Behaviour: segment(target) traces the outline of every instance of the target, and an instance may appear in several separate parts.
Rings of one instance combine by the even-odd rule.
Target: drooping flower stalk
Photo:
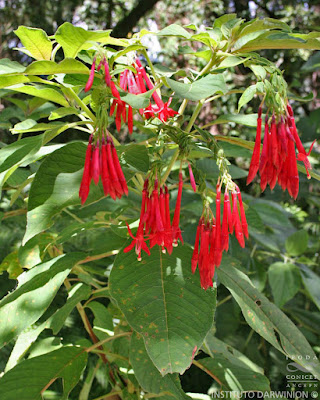
[[[260,108],[258,113],[256,141],[251,161],[247,182],[247,185],[252,181],[259,170],[261,179],[260,185],[263,192],[268,184],[272,190],[277,183],[281,186],[283,190],[287,189],[290,195],[296,200],[299,190],[299,178],[297,166],[297,160],[303,162],[306,169],[307,177],[310,178],[310,173],[311,165],[308,158],[312,150],[315,140],[312,144],[308,153],[304,149],[297,131],[292,108],[288,103],[286,109],[287,116],[282,113],[277,115],[273,112],[271,120],[271,127],[270,129],[268,116],[266,114],[265,129],[262,152],[260,157],[261,129],[261,115]],[[260,156],[259,168],[256,167]],[[296,152],[295,147],[297,147],[298,154],[296,157]]]
[[[87,199],[89,193],[91,180],[97,185],[101,177],[104,192],[105,196],[110,195],[112,199],[121,198],[123,194],[128,195],[128,188],[118,157],[116,150],[111,137],[107,134],[107,143],[103,134],[101,142],[97,138],[96,143],[93,143],[93,135],[91,135],[89,141],[86,154],[84,170],[79,192],[79,196],[83,205]]]
[[[228,251],[229,247],[229,236],[234,231],[236,237],[241,247],[244,247],[245,243],[244,236],[248,239],[248,228],[244,208],[240,191],[238,186],[232,183],[234,188],[231,193],[232,196],[233,210],[231,211],[228,188],[226,187],[224,195],[224,202],[222,222],[221,227],[221,213],[220,209],[221,197],[221,186],[217,184],[216,209],[216,213],[214,217],[210,217],[211,211],[207,204],[198,223],[194,249],[191,261],[192,273],[196,271],[197,266],[199,266],[200,282],[202,288],[207,289],[213,286],[213,280],[215,268],[220,266],[222,258],[223,251]],[[238,210],[238,205],[240,210],[240,217]]]

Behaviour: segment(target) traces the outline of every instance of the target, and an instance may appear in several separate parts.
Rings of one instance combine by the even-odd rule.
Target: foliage
[[[0,93],[9,106],[1,113],[1,125],[18,138],[12,144],[2,144],[0,154],[0,185],[3,191],[2,236],[6,241],[1,266],[0,339],[4,374],[0,380],[1,400],[53,398],[67,399],[140,398],[184,399],[223,390],[251,391],[296,390],[293,383],[285,379],[292,361],[301,375],[320,375],[320,364],[318,360],[319,286],[319,175],[317,171],[319,156],[316,144],[310,158],[312,182],[306,180],[304,166],[300,165],[300,200],[306,213],[277,187],[272,194],[268,188],[262,197],[258,179],[244,194],[248,167],[254,144],[250,140],[257,125],[258,107],[248,114],[248,103],[259,106],[258,99],[278,116],[285,115],[287,100],[298,99],[289,92],[282,71],[271,61],[260,54],[260,50],[320,49],[320,33],[294,34],[285,22],[269,18],[246,22],[232,13],[214,20],[213,26],[204,30],[194,26],[169,25],[154,34],[145,28],[128,39],[111,37],[110,31],[88,31],[66,22],[50,37],[41,29],[20,26],[16,32],[23,46],[19,50],[35,60],[26,66],[6,58],[0,61]],[[229,251],[216,263],[217,269],[211,288],[203,291],[202,267],[192,275],[191,262],[198,222],[215,215],[218,222],[220,194],[217,184],[234,194],[243,192],[244,206],[238,197],[233,204],[233,214],[244,211],[248,223],[249,238],[244,247],[238,236],[240,230],[245,234],[244,218],[241,213],[242,228],[235,225],[235,236],[230,236]],[[138,250],[138,239],[152,242],[156,235],[141,239],[141,225],[145,213],[140,200],[158,196],[158,186],[168,186],[172,222],[178,239],[180,225],[184,242],[155,246],[149,255]],[[163,42],[175,40],[190,66],[183,69],[151,62],[143,38],[152,34]],[[103,154],[103,146],[108,147],[109,172],[111,158],[124,174],[120,182],[112,175],[107,187],[103,170],[88,153],[91,144]],[[202,110],[210,109],[237,96],[239,114],[232,108],[207,124],[202,121]],[[147,87],[134,94],[121,79],[130,73],[143,75]],[[316,109],[311,116],[300,119],[298,127],[317,126],[319,115]],[[240,67],[253,81],[247,86],[231,79]],[[210,376],[208,384],[190,386],[190,380],[199,373]],[[95,182],[79,200],[79,188],[85,186],[86,172]],[[309,144],[316,135],[309,136],[300,128],[302,143]],[[317,59],[309,59],[305,69],[317,68]],[[222,126],[219,136],[208,130]],[[136,253],[126,251],[133,242]],[[135,115],[130,129],[130,111]],[[76,140],[66,140],[69,131]],[[139,57],[147,65],[140,68]]]

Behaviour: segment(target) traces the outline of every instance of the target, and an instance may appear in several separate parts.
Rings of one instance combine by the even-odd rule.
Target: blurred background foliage
[[[233,241],[231,248],[232,256],[241,260],[244,268],[258,289],[262,291],[292,319],[319,353],[319,341],[320,301],[319,297],[320,233],[320,183],[315,180],[308,181],[305,175],[300,174],[300,190],[298,198],[295,202],[277,187],[272,193],[268,189],[261,195],[258,183],[245,187],[245,177],[240,172],[248,169],[250,154],[240,154],[230,147],[226,153],[232,163],[243,170],[238,170],[238,183],[249,206],[248,220],[252,227],[250,244],[243,250]],[[126,37],[143,28],[156,30],[173,23],[184,25],[212,26],[214,19],[226,13],[234,13],[247,20],[259,17],[278,18],[285,22],[294,30],[304,33],[313,30],[320,31],[320,5],[318,0],[311,1],[263,0],[250,1],[208,0],[141,0],[137,1],[127,0],[45,0],[38,2],[31,0],[0,0],[0,58],[8,58],[27,64],[31,61],[27,56],[15,50],[20,42],[13,32],[20,25],[42,28],[51,36],[60,24],[67,21],[88,29],[112,29],[115,37]],[[320,134],[320,53],[307,50],[266,50],[261,54],[274,61],[283,72],[290,91],[302,141],[307,145]],[[283,355],[269,345],[246,324],[238,306],[226,290],[220,286],[216,316],[216,336],[238,349],[264,369],[274,390],[286,389],[286,361]],[[15,286],[15,274],[18,270],[18,253],[25,228],[26,196],[23,191],[15,199],[14,194],[25,177],[21,168],[18,173],[12,175],[5,186],[0,203],[0,260],[4,260],[0,266],[0,298]],[[172,38],[147,38],[147,45],[152,49],[150,55],[153,60],[171,68],[202,67],[200,59],[196,58],[197,65],[189,64],[188,49]],[[86,248],[93,254],[102,252],[106,241],[105,232],[97,230],[88,230],[83,234],[71,236],[63,251],[77,251]],[[25,118],[18,106],[0,98],[0,142],[7,144],[16,140],[8,129]],[[184,195],[182,223],[185,240],[192,244],[199,213],[199,199],[190,192]],[[214,107],[204,108],[197,122],[200,126],[211,123],[222,114],[236,113],[239,95],[235,94],[230,97],[218,99]],[[106,210],[116,218],[123,211],[130,216],[130,210],[114,209],[109,199],[105,199],[75,213],[77,218],[87,222],[93,218],[104,220]],[[204,373],[193,366],[181,378],[185,391],[206,393],[213,381]],[[213,134],[225,134],[254,140],[255,129],[230,123],[214,125],[207,129]],[[83,329],[78,313],[72,312],[60,335],[73,341],[83,338]],[[238,65],[226,80],[230,87],[248,87],[255,79],[248,69]],[[59,218],[49,233],[54,236],[66,230],[75,220],[65,212],[63,218]],[[67,142],[76,139],[86,139],[86,135],[69,129],[56,139],[56,143]],[[293,265],[287,272],[289,281],[284,277],[280,287],[276,264],[285,261]],[[90,272],[105,281],[105,262],[99,261],[92,264]],[[49,254],[60,253],[57,246],[46,246],[51,240],[43,233],[43,260]],[[101,373],[97,378],[92,397],[102,395],[107,385]],[[242,109],[242,113],[255,113],[260,103],[258,98]],[[11,349],[7,346],[1,352],[0,370],[2,371]],[[295,269],[303,270],[307,265],[317,274],[309,275],[297,274]],[[55,307],[63,304],[66,294],[62,289],[55,301]],[[320,162],[319,143],[315,145],[315,165]],[[199,169],[208,170],[205,158],[196,164]],[[30,166],[33,173],[37,171],[41,161],[37,161]],[[128,141],[125,130],[122,135],[122,142]],[[44,111],[38,119],[46,118],[48,114]],[[7,271],[8,262],[13,266],[12,272]],[[76,399],[80,389],[76,389],[72,398]],[[302,97],[309,101],[294,101]]]

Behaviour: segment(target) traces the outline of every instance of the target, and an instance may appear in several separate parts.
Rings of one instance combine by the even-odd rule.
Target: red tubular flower
[[[170,215],[169,196],[169,194],[167,186],[165,186],[165,246],[169,254],[171,254],[173,249],[173,236],[171,224]]]
[[[93,146],[92,165],[92,176],[93,180],[96,185],[99,183],[100,173],[100,151],[99,140],[97,140],[97,143]]]
[[[115,193],[118,198],[122,198],[121,197],[123,193],[123,190],[119,180],[115,166],[115,161],[113,158],[111,144],[112,139],[108,136],[107,137],[107,146],[106,144],[107,150],[107,158],[108,168]]]
[[[238,199],[240,211],[241,221],[242,229],[245,237],[247,238],[249,237],[248,230],[248,226],[245,214],[242,198],[240,190],[238,186],[236,185],[235,184],[236,190],[236,192]]]
[[[221,241],[222,243],[221,232],[221,210],[220,212],[221,204],[221,188],[218,184],[217,186],[216,207],[216,219],[215,217],[216,223],[215,235],[214,246],[214,265],[219,266],[221,262],[222,256],[222,248]]]
[[[91,178],[91,171],[90,173],[91,166],[92,144],[93,136],[91,135],[89,139],[89,141],[86,152],[84,168],[83,174],[79,191],[79,196],[81,200],[81,201],[82,206],[85,202],[88,196],[90,188]]]
[[[180,219],[181,199],[182,197],[183,179],[181,171],[179,174],[179,182],[178,193],[177,197],[175,210],[172,225],[173,241],[173,245],[175,248],[178,244],[178,240],[180,240],[183,245],[183,240],[180,227],[179,228]]]
[[[211,270],[209,260],[209,256],[210,234],[210,225],[211,224],[207,223],[202,225],[201,233],[201,237],[200,250],[198,264],[199,265],[200,281],[201,287],[206,290],[211,286],[212,288],[213,284],[212,279],[210,279],[210,274]]]
[[[228,209],[230,206],[229,194],[227,188],[226,188],[224,196],[223,218],[222,224],[221,241],[221,245],[222,251],[228,251],[229,247],[229,234],[228,221],[229,215]],[[231,219],[231,225],[232,223],[232,217]],[[230,210],[230,215],[231,213],[231,208]]]
[[[232,192],[233,212],[233,222],[235,231],[235,235],[241,247],[243,248],[245,247],[245,243],[244,238],[242,227],[240,221],[237,204],[237,194],[236,192]]]
[[[247,185],[252,182],[258,171],[259,167],[260,154],[261,140],[262,118],[261,120],[262,110],[262,108],[260,107],[259,106],[257,124],[257,128],[255,144],[252,156],[247,179]]]
[[[118,157],[116,149],[114,145],[113,141],[111,141],[112,153],[112,157],[115,169],[117,176],[122,188],[122,192],[126,194],[128,197],[128,189],[127,185],[126,180],[123,173]]]
[[[104,58],[103,62],[105,74],[105,81],[107,85],[107,86],[111,88],[111,77],[109,67],[108,61],[105,59]]]
[[[134,248],[136,253],[138,257],[138,261],[141,261],[141,250],[145,251],[148,255],[150,255],[150,251],[145,241],[143,229],[144,224],[143,220],[144,220],[147,196],[147,194],[148,180],[146,179],[144,184],[144,188],[142,192],[142,200],[141,207],[139,224],[137,232],[136,237],[134,237],[128,224],[126,222],[127,226],[129,235],[131,236],[133,240],[130,245],[125,248],[124,251],[126,253],[130,251]]]
[[[104,137],[102,138],[101,155],[101,167],[102,165],[101,172],[101,177],[105,196],[110,195],[113,200],[116,200],[116,194],[114,190],[113,185],[111,181],[108,165],[107,156],[107,145],[106,145]]]
[[[166,122],[170,118],[177,114],[177,112],[169,107],[172,99],[170,98],[168,102],[164,103],[158,94],[156,90],[154,90],[152,96],[156,104],[156,106],[149,105],[145,110],[146,119],[156,115],[162,122]],[[143,78],[144,79],[149,90],[153,90],[154,86],[151,81],[148,75],[142,65],[139,59],[136,59],[136,68],[138,72],[138,79],[140,88],[142,94],[143,87],[145,89],[143,82]]]
[[[200,219],[197,228],[195,242],[194,249],[191,261],[192,271],[193,274],[196,270],[198,264],[199,254],[199,245],[201,228],[203,223],[203,219],[201,217]]]
[[[90,74],[86,85],[85,88],[85,92],[89,91],[91,88],[94,80],[95,68],[96,62],[96,58],[94,58],[93,61],[91,68]]]
[[[188,161],[188,165],[190,180],[190,182],[194,192],[196,192],[196,190],[197,190],[195,181],[191,165]]]

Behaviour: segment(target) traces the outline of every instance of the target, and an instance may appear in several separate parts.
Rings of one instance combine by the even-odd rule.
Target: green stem
[[[79,97],[74,91],[72,88],[64,87],[64,89],[63,90],[74,100],[87,115],[93,122],[96,122],[96,118],[95,116],[87,106]]]
[[[170,162],[170,163],[167,168],[166,171],[163,176],[161,182],[161,186],[164,185],[164,184],[170,173],[179,155],[180,150],[181,149],[177,148]]]
[[[85,352],[89,353],[90,352],[100,347],[104,344],[110,341],[116,340],[117,339],[121,337],[130,336],[132,335],[132,332],[123,332],[118,334],[107,338],[85,349]]]
[[[152,63],[148,55],[146,50],[144,49],[143,48],[142,52],[151,70],[153,76],[156,81],[158,81],[156,77],[156,72]]]
[[[53,50],[51,56],[51,61],[55,61],[55,57],[57,52],[61,47],[61,44],[57,43],[57,44]]]
[[[190,132],[193,125],[200,112],[204,102],[204,100],[200,100],[193,113],[185,130],[186,132]]]
[[[214,64],[216,59],[215,54],[213,51],[212,54],[211,58],[209,62],[200,72],[198,76],[199,77],[205,74],[210,71],[210,70]]]

